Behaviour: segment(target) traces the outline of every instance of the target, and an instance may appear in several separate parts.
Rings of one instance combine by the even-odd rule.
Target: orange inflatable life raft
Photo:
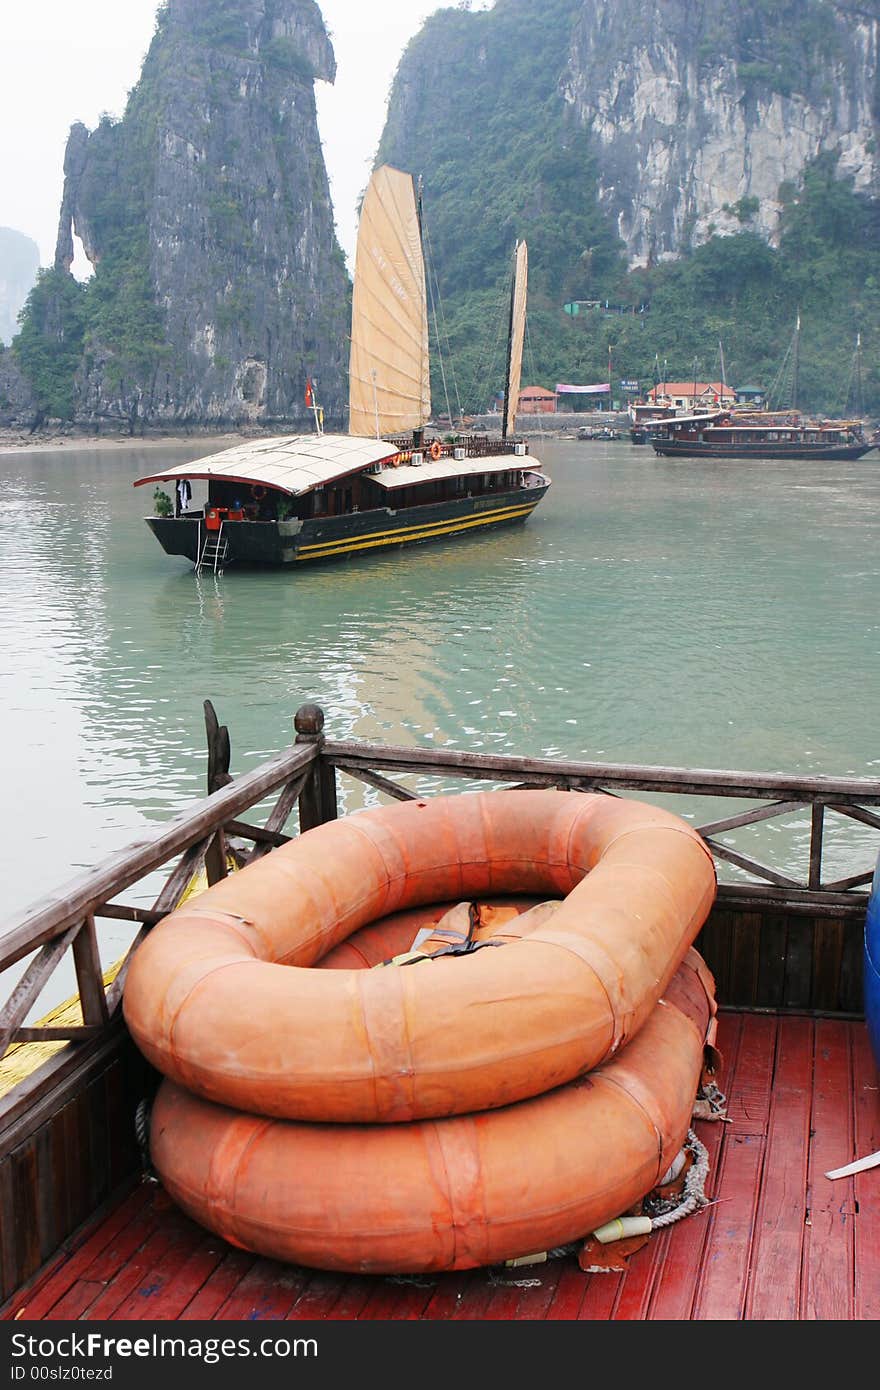
[[[270,1120],[206,1102],[165,1080],[154,1103],[150,1128],[152,1161],[170,1195],[189,1215],[233,1244],[278,1259],[325,1269],[375,1273],[459,1270],[514,1259],[576,1241],[629,1208],[659,1183],[685,1141],[704,1064],[704,1042],[714,1037],[714,985],[697,952],[691,950],[635,1039],[593,1072],[540,1096],[497,1109],[460,1116],[398,1124],[352,1125]]]
[[[322,1122],[403,1122],[482,1111],[543,1094],[602,1064],[639,1033],[702,925],[715,898],[716,882],[712,855],[697,833],[670,812],[642,803],[604,795],[550,790],[517,790],[446,796],[363,811],[311,830],[214,886],[158,924],[134,957],[125,990],[123,1011],[135,1041],[152,1064],[179,1085],[209,1101],[263,1116]],[[397,970],[311,969],[359,928],[411,907],[501,895],[564,899],[550,918],[520,937],[506,925],[506,943]]]

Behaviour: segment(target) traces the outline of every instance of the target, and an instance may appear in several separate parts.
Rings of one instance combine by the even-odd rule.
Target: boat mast
[[[800,313],[798,308],[794,338],[793,365],[792,410],[796,410],[798,406],[799,376],[799,341],[801,324]]]
[[[421,174],[413,180],[419,245],[419,250],[425,273],[425,280],[424,287],[425,297],[424,314],[427,322],[427,290],[428,273],[425,252],[423,217],[423,178]],[[414,428],[412,433],[414,446],[420,446],[423,440],[423,434],[425,421],[423,419],[418,427]],[[420,377],[420,394],[423,400],[425,383],[423,373]],[[436,332],[436,317],[435,319],[435,336],[439,352],[439,337]],[[423,357],[422,363],[422,374],[425,364]],[[377,428],[377,438],[379,437]]]
[[[511,373],[516,292],[516,263],[518,243],[514,247],[509,305],[507,349],[505,371],[505,384],[503,405],[501,438],[503,442],[507,439],[511,388]]]
[[[515,242],[505,372],[504,403],[501,436],[503,442],[514,432],[519,399],[525,330],[528,266],[527,243],[523,240]]]

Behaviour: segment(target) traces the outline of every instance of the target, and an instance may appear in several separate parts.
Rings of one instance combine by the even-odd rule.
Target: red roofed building
[[[555,393],[539,386],[529,386],[522,389],[519,394],[518,413],[555,413],[557,408],[557,398]]]
[[[734,406],[736,402],[736,393],[733,389],[718,382],[691,381],[687,382],[664,382],[648,391],[647,398],[652,404],[669,405],[684,411],[692,411],[696,409],[708,410]]]

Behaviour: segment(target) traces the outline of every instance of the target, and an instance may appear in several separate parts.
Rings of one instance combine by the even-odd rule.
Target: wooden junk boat
[[[855,461],[877,446],[865,436],[863,421],[808,420],[797,411],[777,414],[762,412],[736,412],[723,410],[706,414],[684,415],[652,423],[649,441],[658,455],[668,457],[724,459]]]
[[[863,959],[869,868],[854,865],[880,821],[877,781],[637,767],[332,741],[316,706],[299,709],[294,745],[254,770],[230,779],[228,735],[208,707],[210,796],[22,914],[0,937],[0,969],[31,959],[0,1012],[0,1314],[10,1320],[423,1318],[612,1319],[862,1319],[880,1316],[880,1171],[863,1160],[880,1148],[877,1064],[865,1023]],[[756,826],[808,811],[805,872],[764,866],[744,843]],[[68,948],[72,951],[82,1015],[28,1022],[33,1004]],[[705,1190],[684,1219],[665,1222],[648,1203],[701,1164]],[[103,974],[96,923],[131,921],[133,950]],[[353,779],[393,804],[339,816],[338,779]],[[126,891],[164,867],[174,865],[151,909],[125,902]],[[599,1225],[630,1214],[637,1224],[626,1241]],[[448,791],[455,779],[493,789],[462,797]],[[294,1010],[316,1042],[278,1024]],[[395,1181],[371,1194],[365,1164]],[[200,870],[211,886],[180,901]],[[735,801],[728,814],[705,806],[725,797]],[[328,1201],[343,1219],[328,1229]],[[675,797],[675,815],[655,804]]]
[[[527,247],[520,241],[514,254],[501,437],[430,434],[429,334],[420,206],[411,175],[383,165],[372,176],[362,205],[355,265],[349,377],[349,420],[346,434],[323,433],[323,415],[310,380],[306,384],[306,403],[314,410],[315,433],[250,440],[193,462],[139,478],[133,485],[172,484],[176,501],[156,487],[162,511],[145,520],[165,551],[217,572],[229,566],[292,566],[453,536],[480,535],[490,528],[526,520],[550,487],[550,480],[513,432],[519,396],[527,294]],[[192,481],[206,483],[205,504],[192,505]]]

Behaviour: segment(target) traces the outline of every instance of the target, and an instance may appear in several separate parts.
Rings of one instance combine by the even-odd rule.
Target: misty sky
[[[120,116],[151,38],[159,0],[33,0],[3,9],[0,59],[0,224],[21,231],[39,244],[42,265],[52,263],[63,182],[63,153],[70,125],[79,119],[92,129],[104,112]],[[339,239],[352,263],[358,198],[365,184],[384,122],[387,93],[401,52],[427,16],[444,5],[437,0],[317,0],[333,41],[338,71],[335,85],[316,83],[320,135],[330,178]],[[473,9],[490,8],[489,0],[474,0]]]

